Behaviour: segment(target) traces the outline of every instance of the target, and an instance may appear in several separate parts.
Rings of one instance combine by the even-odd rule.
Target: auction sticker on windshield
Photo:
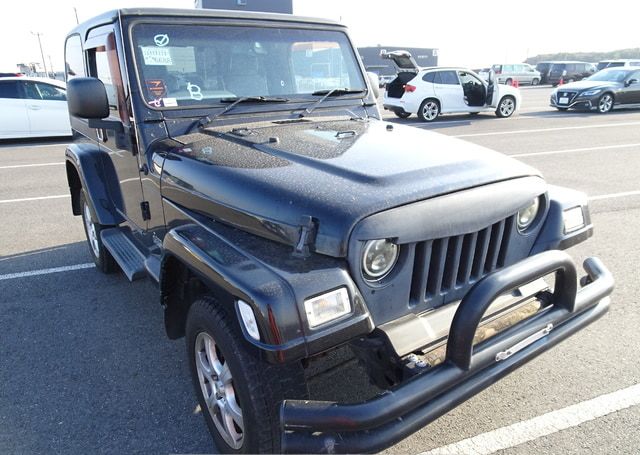
[[[170,48],[156,47],[145,47],[141,47],[143,58],[145,65],[153,65],[172,66],[173,62],[170,50]]]

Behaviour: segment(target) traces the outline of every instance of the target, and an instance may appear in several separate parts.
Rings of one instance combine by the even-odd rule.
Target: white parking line
[[[425,452],[421,455],[487,455],[525,443],[581,424],[633,406],[640,405],[640,383],[627,388],[607,394],[555,411],[466,439],[456,443]]]
[[[48,163],[32,164],[14,165],[4,166],[0,166],[0,170],[5,169],[12,169],[30,167],[50,166],[54,166],[63,165],[66,163],[62,162],[58,162],[56,163]]]
[[[466,134],[451,136],[456,138],[469,137],[492,136],[500,135],[523,134],[529,134],[533,133],[569,130],[575,130],[599,128],[609,128],[640,125],[640,122],[626,122],[624,123],[613,123],[565,127],[549,128],[545,128],[524,130],[504,131],[497,132],[477,133]]]
[[[0,203],[10,203],[25,202],[30,201],[45,200],[49,199],[68,198],[71,196],[67,194],[68,195],[60,195],[48,196],[38,197],[26,198],[18,199],[0,200]]]
[[[614,145],[604,146],[572,149],[560,150],[537,152],[517,154],[507,155],[513,157],[519,157],[536,156],[557,154],[570,153],[590,151],[602,150],[619,149],[627,148],[640,147],[640,143],[636,143],[632,144]]]
[[[69,266],[65,266],[52,268],[29,271],[2,275],[0,275],[0,281],[34,276],[44,275],[64,272],[85,269],[94,268],[96,264],[92,263],[86,263],[82,264],[77,264]]]
[[[640,195],[640,191],[636,190],[632,191],[630,191],[617,193],[613,193],[609,194],[594,196],[588,197],[589,201],[602,200],[616,198],[631,196],[635,196]]]
[[[0,151],[3,150],[10,149],[33,148],[40,148],[53,147],[66,146],[70,143],[60,142],[62,143],[44,144],[37,144],[31,145],[27,144],[5,145],[0,146]]]

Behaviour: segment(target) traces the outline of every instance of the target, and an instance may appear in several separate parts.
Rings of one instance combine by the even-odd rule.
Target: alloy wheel
[[[427,121],[431,121],[435,119],[438,115],[439,113],[439,109],[438,104],[434,101],[428,101],[428,102],[424,104],[422,111],[423,116]]]
[[[84,218],[87,235],[88,240],[91,248],[96,258],[100,258],[100,250],[98,241],[97,232],[95,225],[92,220],[91,215],[88,204],[85,203],[84,208]]]
[[[613,99],[611,95],[608,94],[604,94],[600,99],[598,104],[598,108],[599,112],[604,113],[608,112],[612,109],[613,103]]]
[[[227,362],[213,338],[207,332],[202,332],[197,335],[195,346],[195,361],[200,387],[209,413],[219,433],[227,444],[236,451],[241,448],[244,440],[244,423],[242,411],[237,401],[232,375]]]
[[[515,108],[515,103],[513,99],[509,98],[505,98],[500,104],[499,108],[500,112],[503,117],[509,117],[514,112]]]

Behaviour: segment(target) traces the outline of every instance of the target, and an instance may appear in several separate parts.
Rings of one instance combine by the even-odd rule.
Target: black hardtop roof
[[[80,33],[83,37],[91,29],[101,25],[112,23],[118,19],[119,15],[123,17],[153,17],[182,18],[188,17],[199,18],[256,20],[267,21],[323,25],[346,27],[342,24],[328,19],[307,17],[276,13],[238,11],[232,10],[200,9],[147,8],[126,8],[122,9],[109,11],[94,17],[83,22],[70,31],[68,35]]]

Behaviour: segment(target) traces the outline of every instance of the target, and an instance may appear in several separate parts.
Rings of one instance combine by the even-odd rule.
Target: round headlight
[[[517,224],[520,231],[523,231],[529,227],[533,222],[535,220],[539,210],[539,198],[535,198],[528,206],[518,212]]]
[[[362,266],[364,275],[367,280],[373,281],[381,279],[391,271],[395,264],[398,258],[399,247],[394,243],[384,238],[379,240],[372,240],[367,242],[364,249]]]

